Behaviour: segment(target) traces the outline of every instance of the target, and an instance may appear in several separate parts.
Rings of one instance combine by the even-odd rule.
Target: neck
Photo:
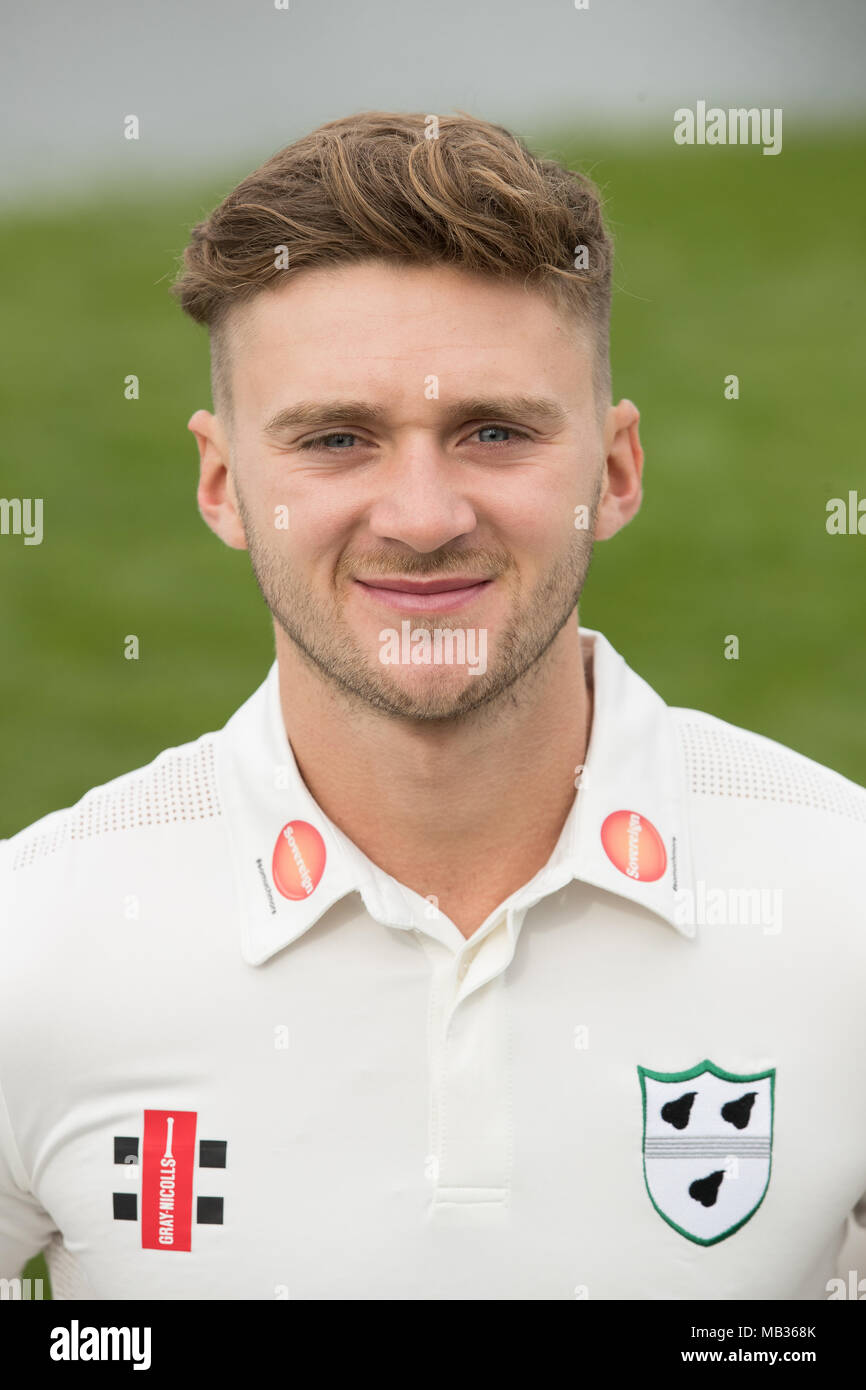
[[[526,882],[549,860],[574,799],[576,770],[585,760],[592,718],[591,671],[575,619],[566,624],[537,666],[499,699],[457,722],[413,725],[348,697],[313,668],[279,629],[276,633],[281,705],[286,730],[301,776],[322,811],[381,869],[425,898],[434,895],[440,908],[467,937],[508,896]]]

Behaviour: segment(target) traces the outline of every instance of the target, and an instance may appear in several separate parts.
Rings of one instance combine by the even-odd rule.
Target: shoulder
[[[0,1070],[13,1068],[15,1057],[43,1058],[42,1046],[56,1050],[59,1038],[70,1057],[92,1040],[89,1021],[99,1030],[121,1022],[124,1008],[141,1011],[143,989],[152,1008],[160,996],[153,972],[221,948],[227,938],[223,921],[233,902],[231,858],[218,783],[220,735],[209,733],[190,743],[163,750],[153,761],[91,789],[72,806],[49,813],[0,844]]]
[[[836,771],[771,738],[727,722],[706,712],[671,706],[670,713],[681,746],[687,791],[693,796],[772,807],[798,807],[815,814],[816,819],[843,822],[866,833],[866,789]]]
[[[218,823],[223,815],[217,779],[217,751],[221,732],[208,732],[191,742],[163,750],[151,762],[88,790],[74,805],[47,814],[0,843],[0,907],[26,881],[26,897],[53,884],[69,892],[74,886],[76,873],[86,866],[96,869],[100,860],[121,861],[160,853],[168,838],[195,834],[195,828]]]
[[[866,789],[832,769],[779,742],[700,711],[675,707],[671,712],[681,745],[683,789],[695,879],[765,887],[784,892],[788,922],[801,921],[808,936],[815,922],[823,922],[822,936],[828,945],[854,932],[859,957],[866,948],[866,917],[860,881],[866,850]]]
[[[841,974],[848,974],[858,990],[866,980],[866,915],[861,880],[866,850],[866,789],[836,771],[775,740],[700,711],[670,707],[681,746],[683,795],[686,810],[683,862],[689,866],[683,882],[699,921],[709,924],[761,924],[761,935],[748,937],[752,961],[778,948],[778,957],[790,972],[789,985],[800,979],[806,992],[819,982],[829,1000]],[[725,932],[714,936],[720,947],[748,940]]]

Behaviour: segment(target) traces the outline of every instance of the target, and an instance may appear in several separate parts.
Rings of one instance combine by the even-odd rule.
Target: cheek
[[[255,518],[262,541],[269,551],[286,556],[292,563],[305,570],[316,568],[330,557],[332,565],[335,552],[339,551],[343,530],[337,519],[321,506],[320,499],[312,499],[302,493],[287,479],[276,478],[259,492]]]
[[[345,485],[336,486],[333,478],[311,479],[288,479],[283,488],[294,522],[294,529],[298,536],[305,535],[309,538],[309,548],[323,553],[344,547],[351,535],[364,531],[364,519],[368,505],[367,497],[355,497]]]
[[[575,499],[561,493],[532,498],[499,534],[520,565],[538,570],[546,569],[554,557],[573,544],[575,532]]]
[[[492,525],[500,529],[502,535],[523,539],[528,548],[534,549],[547,543],[556,544],[566,538],[573,521],[575,506],[584,501],[590,502],[589,470],[580,466],[580,448],[566,450],[554,445],[549,453],[534,458],[530,465],[510,475],[506,473],[485,507],[484,497],[478,497],[479,516],[486,516]]]
[[[283,546],[286,564],[290,567],[298,584],[325,597],[345,584],[343,557],[347,549],[345,533],[341,531],[330,532],[321,518],[295,509],[292,514],[290,531],[284,535]]]

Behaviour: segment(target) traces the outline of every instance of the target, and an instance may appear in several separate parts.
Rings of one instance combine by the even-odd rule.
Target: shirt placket
[[[509,1192],[511,1156],[511,1062],[505,968],[511,954],[505,913],[479,943],[470,938],[457,954],[440,946],[435,950],[428,1022],[429,1033],[430,1125],[434,1210],[444,1206],[504,1203]]]

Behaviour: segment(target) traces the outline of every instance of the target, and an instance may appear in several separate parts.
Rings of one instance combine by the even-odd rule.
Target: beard
[[[514,700],[544,668],[543,658],[577,607],[591,562],[595,521],[603,481],[599,475],[588,528],[574,531],[567,547],[556,557],[523,604],[518,573],[507,550],[455,550],[444,547],[425,555],[414,553],[399,558],[393,551],[364,553],[365,572],[377,575],[428,578],[467,573],[498,577],[511,572],[514,580],[512,613],[502,630],[493,637],[491,657],[484,672],[463,677],[462,683],[444,674],[455,669],[437,666],[419,679],[417,689],[401,684],[377,658],[369,654],[346,622],[337,598],[341,585],[352,582],[358,560],[341,556],[334,575],[331,597],[318,597],[293,567],[286,551],[265,543],[236,484],[235,489],[254,577],[274,620],[318,676],[352,702],[414,724],[454,722],[493,706],[507,694]],[[467,628],[456,616],[412,614],[412,629]]]

